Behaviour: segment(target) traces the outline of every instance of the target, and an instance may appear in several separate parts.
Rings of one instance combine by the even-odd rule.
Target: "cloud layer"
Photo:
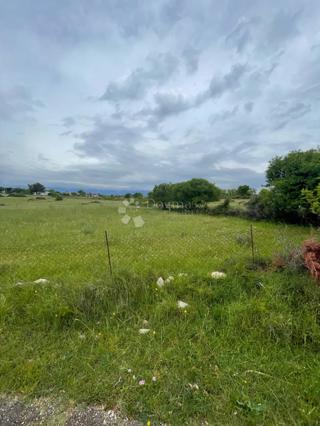
[[[0,83],[0,185],[22,185],[38,179],[49,186],[110,189],[115,190],[149,190],[154,184],[166,181],[174,182],[194,177],[205,177],[224,187],[232,187],[246,183],[258,187],[264,183],[264,173],[269,159],[293,149],[308,149],[319,145],[320,60],[320,3],[315,0],[254,1],[248,0],[213,2],[209,0],[160,0],[156,2],[130,1],[69,0],[58,6],[54,0],[43,2],[11,0],[0,5],[0,53],[2,60],[2,77]]]

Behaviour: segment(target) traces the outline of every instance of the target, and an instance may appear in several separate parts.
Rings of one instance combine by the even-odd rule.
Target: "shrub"
[[[63,199],[63,197],[59,194],[58,193],[55,197],[55,200],[58,201],[62,201]]]

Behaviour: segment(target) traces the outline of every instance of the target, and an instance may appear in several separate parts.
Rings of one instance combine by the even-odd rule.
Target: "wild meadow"
[[[74,198],[58,201],[8,197],[0,200],[0,393],[6,394],[54,398],[69,402],[100,405],[114,409],[145,424],[199,425],[254,424],[318,424],[320,415],[320,289],[300,265],[277,267],[272,261],[278,252],[284,255],[310,237],[319,237],[319,231],[314,228],[219,216],[182,214],[154,209],[128,207],[126,213],[132,218],[126,226],[121,221],[123,215],[118,212],[119,202]],[[110,274],[104,233],[108,231],[113,276]],[[252,259],[249,230],[252,223],[254,239],[254,263]],[[145,224],[137,229],[131,220],[139,215]],[[212,278],[212,271],[224,272],[225,276]],[[158,285],[161,276],[165,285]]]

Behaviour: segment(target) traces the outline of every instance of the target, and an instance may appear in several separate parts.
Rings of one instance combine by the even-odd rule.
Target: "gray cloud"
[[[238,21],[235,26],[231,31],[225,38],[227,44],[235,47],[238,52],[242,52],[246,47],[252,40],[252,36],[251,32],[253,27],[259,23],[259,18],[252,18],[250,19],[246,17],[242,16]]]
[[[283,128],[291,121],[296,120],[302,117],[307,114],[311,111],[311,105],[301,102],[297,102],[293,104],[289,104],[288,102],[282,102],[278,104],[273,113],[273,118],[275,122],[274,130],[278,130]]]
[[[211,98],[215,98],[221,96],[226,92],[234,90],[238,88],[240,84],[241,79],[244,75],[244,74],[248,72],[248,67],[244,64],[236,64],[232,66],[231,70],[220,79],[214,78],[211,81],[209,89],[206,95]]]
[[[249,101],[244,104],[244,108],[247,113],[251,113],[253,110],[254,106],[254,102],[250,101]]]
[[[104,93],[99,99],[102,100],[116,102],[124,100],[134,100],[142,98],[146,93],[148,89],[154,85],[160,85],[172,76],[177,70],[180,62],[170,53],[153,56],[149,56],[147,59],[147,65],[145,69],[140,67],[136,69],[121,81],[109,83]]]
[[[200,50],[195,48],[191,46],[188,47],[183,50],[182,55],[182,56],[185,62],[186,69],[189,74],[193,74],[194,73],[198,70],[199,60]]]
[[[60,121],[62,121],[62,125],[67,128],[73,127],[76,123],[76,119],[74,117],[68,116],[66,117],[65,117]]]
[[[225,121],[230,119],[234,117],[238,112],[238,106],[235,106],[234,108],[230,110],[226,110],[222,112],[212,115],[209,119],[209,123],[212,125],[218,122]]]
[[[11,120],[17,119],[29,115],[39,109],[44,107],[44,104],[39,100],[34,98],[26,87],[22,85],[17,85],[9,89],[4,90],[0,90],[0,121]]]
[[[160,181],[178,181],[196,176],[203,176],[227,187],[245,183],[258,187],[263,181],[264,171],[269,160],[275,155],[281,155],[292,149],[307,149],[319,145],[320,60],[319,37],[320,2],[312,0],[302,5],[301,0],[265,1],[240,0],[233,2],[226,0],[216,3],[209,0],[160,0],[156,2],[102,0],[69,0],[58,6],[54,0],[42,2],[11,0],[0,4],[0,53],[2,61],[0,93],[0,163],[1,183],[23,184],[30,179],[63,185],[96,185],[107,188],[148,189]],[[45,99],[45,107],[38,99]]]

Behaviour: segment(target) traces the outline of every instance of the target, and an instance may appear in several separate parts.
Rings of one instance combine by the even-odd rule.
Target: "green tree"
[[[169,183],[161,183],[163,184],[156,185],[153,189],[148,195],[149,198],[156,202],[161,203],[163,208],[166,209],[168,203],[174,201],[174,199],[173,184]]]
[[[316,215],[320,216],[320,182],[315,189],[314,191],[306,189],[302,189],[302,195],[308,204],[312,213]]]
[[[40,193],[45,191],[45,186],[38,182],[32,184],[28,184],[29,190],[31,194],[36,193]]]
[[[279,219],[294,222],[312,222],[316,220],[316,216],[311,209],[310,205],[307,201],[303,191],[306,190],[314,192],[320,181],[320,149],[314,149],[303,152],[301,151],[294,151],[285,156],[272,159],[266,172],[267,184],[270,189],[270,207],[273,217]]]
[[[251,186],[247,185],[241,185],[237,188],[236,193],[236,195],[241,198],[250,198],[250,197],[254,192],[254,190],[249,187]]]
[[[214,184],[205,179],[197,178],[190,179],[191,180],[175,184],[173,188],[174,195],[175,200],[179,202],[190,203],[194,206],[198,203],[203,202],[215,201],[219,199],[221,195],[221,190]]]
[[[143,198],[143,194],[140,192],[136,192],[133,194],[133,198],[138,199],[139,198]]]

